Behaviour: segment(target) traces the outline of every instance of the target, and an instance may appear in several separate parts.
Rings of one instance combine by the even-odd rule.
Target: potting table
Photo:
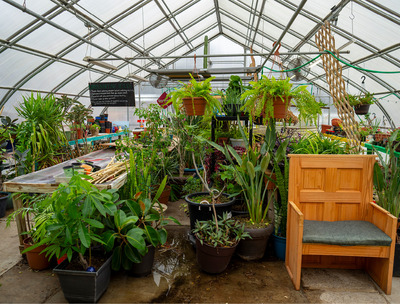
[[[102,168],[106,167],[107,165],[115,155],[115,149],[105,149],[96,151],[75,159],[69,160],[59,164],[31,173],[17,177],[3,184],[4,191],[15,193],[51,193],[57,189],[60,184],[55,181],[55,176],[63,173],[63,167],[69,165],[78,160],[92,161],[96,165]],[[126,177],[126,173],[119,176],[116,180],[94,185],[100,189],[118,189],[124,184]],[[21,233],[27,231],[26,221],[20,214],[16,218],[17,227],[19,235],[20,244],[22,249],[23,239]],[[22,207],[22,200],[17,196],[13,196],[13,202],[14,210],[17,210]]]
[[[94,143],[92,142],[97,141],[107,139],[111,142],[114,137],[118,137],[120,140],[121,136],[129,135],[129,132],[125,131],[121,131],[123,132],[111,133],[101,133],[97,136],[87,137],[86,139],[82,139],[69,141],[69,145],[84,144],[85,142],[90,143],[88,142]]]

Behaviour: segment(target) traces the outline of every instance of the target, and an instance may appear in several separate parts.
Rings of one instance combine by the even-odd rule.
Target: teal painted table
[[[128,135],[128,131],[121,131],[123,132],[111,133],[102,133],[97,136],[91,137],[87,137],[86,139],[82,139],[69,141],[69,145],[75,145],[76,143],[80,144],[84,144],[86,142],[92,142],[100,140],[109,139],[109,142],[112,142],[112,140],[114,137],[118,137],[120,138],[122,136]]]

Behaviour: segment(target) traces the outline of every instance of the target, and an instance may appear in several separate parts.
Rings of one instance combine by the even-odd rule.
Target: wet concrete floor
[[[364,271],[344,270],[304,269],[302,273],[302,287],[301,291],[295,291],[283,263],[274,257],[271,246],[268,247],[266,255],[262,260],[255,262],[246,262],[237,257],[233,258],[226,271],[218,275],[210,275],[202,272],[197,265],[196,261],[195,250],[187,240],[187,234],[189,230],[188,221],[178,208],[179,203],[173,203],[169,212],[180,218],[184,226],[168,225],[168,246],[157,251],[152,274],[141,278],[132,277],[122,272],[112,274],[111,281],[108,289],[99,302],[105,303],[238,303],[395,303],[400,301],[399,294],[393,298],[385,296]],[[66,302],[56,276],[49,270],[36,272],[31,270],[23,259],[0,277],[0,303],[62,303]],[[396,294],[395,286],[400,287],[398,280],[393,289]]]

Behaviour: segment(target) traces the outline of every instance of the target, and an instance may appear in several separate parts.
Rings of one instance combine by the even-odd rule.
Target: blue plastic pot
[[[273,235],[273,241],[275,253],[279,260],[285,261],[286,245],[286,238]]]

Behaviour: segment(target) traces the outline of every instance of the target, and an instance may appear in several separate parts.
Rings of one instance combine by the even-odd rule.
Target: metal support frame
[[[219,6],[218,0],[214,0],[215,13],[216,15],[218,26],[219,32],[221,35],[223,31],[222,29],[221,18]]]
[[[273,54],[273,53],[278,47],[278,46],[281,42],[284,36],[287,32],[290,27],[296,18],[297,17],[307,1],[308,0],[302,0],[302,1],[298,6],[296,10],[292,16],[283,32],[281,34],[281,36],[280,36],[271,50],[270,53],[264,61],[262,65],[263,67],[269,59]]]

